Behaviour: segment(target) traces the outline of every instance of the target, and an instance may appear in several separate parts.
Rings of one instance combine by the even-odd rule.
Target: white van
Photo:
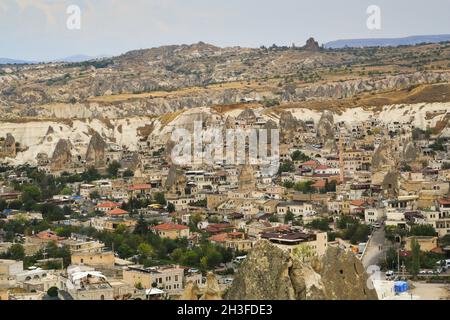
[[[246,259],[246,255],[244,256],[239,256],[234,259],[235,264],[236,263],[240,263]]]

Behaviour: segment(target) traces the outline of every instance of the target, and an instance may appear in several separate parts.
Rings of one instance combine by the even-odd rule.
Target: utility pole
[[[340,174],[340,178],[342,185],[344,182],[344,157],[343,153],[344,151],[343,142],[343,138],[342,131],[340,128],[339,137],[339,158]]]

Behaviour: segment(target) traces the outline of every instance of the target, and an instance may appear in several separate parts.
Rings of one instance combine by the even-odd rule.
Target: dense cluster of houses
[[[282,163],[289,162],[293,165],[286,171],[269,174],[257,166],[220,164],[209,166],[202,165],[174,166],[159,151],[165,147],[159,140],[143,142],[133,167],[134,176],[68,184],[74,194],[66,196],[56,196],[52,201],[61,206],[68,206],[83,219],[68,217],[56,224],[92,227],[100,231],[113,232],[121,226],[132,231],[140,218],[157,223],[149,229],[160,237],[174,239],[187,238],[190,246],[198,245],[202,234],[208,234],[207,241],[230,249],[238,255],[249,251],[257,241],[264,239],[289,252],[306,245],[315,255],[322,256],[329,245],[336,245],[337,240],[329,241],[327,232],[312,228],[311,221],[328,218],[330,230],[335,230],[338,217],[348,216],[370,226],[384,221],[385,225],[407,229],[414,225],[425,224],[433,226],[437,233],[435,239],[450,234],[450,203],[449,192],[450,170],[450,143],[445,139],[444,149],[432,152],[430,147],[438,137],[412,140],[413,124],[393,122],[385,124],[374,118],[370,121],[350,123],[336,123],[331,136],[318,137],[318,124],[311,120],[281,136],[280,157]],[[64,239],[51,230],[22,238],[26,254],[32,254],[43,248],[50,240],[71,249],[72,266],[63,272],[42,269],[24,270],[21,261],[0,260],[0,283],[20,287],[25,291],[9,294],[14,299],[41,299],[43,291],[54,285],[60,290],[60,299],[119,299],[130,297],[145,299],[167,295],[179,295],[188,281],[203,285],[203,276],[187,267],[164,265],[149,268],[118,258],[112,248],[107,249],[95,239],[85,239],[76,235]],[[232,122],[233,126],[262,128],[270,121],[257,114],[245,111]],[[403,161],[401,146],[412,142],[415,152],[413,162],[422,164],[403,170],[398,163]],[[6,221],[18,217],[28,219],[42,219],[39,213],[12,211],[5,215]],[[0,196],[8,202],[20,197],[20,193],[15,193],[5,185]],[[123,156],[131,157],[119,148],[109,148],[108,158],[121,160]],[[133,198],[150,201],[143,207],[123,206]],[[385,145],[388,139],[390,144],[386,154],[377,154],[377,148]],[[0,252],[6,252],[12,243],[0,243]],[[296,150],[308,158],[299,160],[292,156]],[[165,202],[156,202],[157,194],[164,194]],[[394,157],[397,161],[389,162],[389,157]],[[307,183],[309,190],[301,189]]]

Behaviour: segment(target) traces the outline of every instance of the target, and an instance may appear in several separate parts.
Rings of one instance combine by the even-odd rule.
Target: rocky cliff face
[[[396,159],[394,155],[394,142],[388,139],[384,139],[375,151],[372,157],[372,162],[371,164],[372,172],[376,172],[384,167],[396,167]]]
[[[348,252],[344,252],[337,248],[330,247],[323,258],[310,263],[305,263],[296,257],[266,241],[259,241],[247,256],[236,276],[231,287],[226,295],[226,299],[233,300],[315,300],[326,299],[349,300],[376,300],[377,296],[375,290],[368,287],[368,276],[365,272],[361,263],[357,258]]]
[[[297,119],[293,116],[291,112],[287,111],[282,111],[280,115],[279,124],[280,132],[283,137],[292,136],[296,132],[303,132],[307,129],[305,124],[301,119]]]
[[[16,141],[14,137],[11,133],[7,133],[4,141],[0,151],[0,157],[10,157],[14,158],[16,155]]]
[[[324,111],[317,125],[317,137],[320,139],[324,146],[324,149],[335,151],[337,150],[337,146],[335,138],[334,120],[333,113],[329,111]]]
[[[205,287],[202,293],[196,284],[191,281],[187,283],[184,291],[179,300],[222,300],[222,294],[219,287],[218,281],[213,273],[208,273],[206,278],[206,282]]]
[[[450,73],[428,72],[420,72],[412,74],[404,74],[380,78],[360,79],[295,86],[288,89],[281,89],[277,87],[247,88],[233,88],[192,90],[177,94],[167,93],[163,96],[159,94],[138,95],[120,98],[120,94],[117,92],[118,98],[109,100],[107,96],[89,101],[89,93],[85,98],[74,104],[66,102],[60,97],[53,97],[43,100],[36,98],[30,102],[22,97],[17,97],[17,101],[0,101],[0,105],[6,112],[2,114],[0,118],[5,119],[25,117],[56,118],[87,118],[107,116],[111,118],[117,118],[137,116],[153,116],[176,111],[185,108],[206,107],[214,105],[227,105],[239,103],[244,99],[249,99],[262,102],[266,98],[278,100],[282,103],[291,103],[315,100],[346,99],[367,92],[380,92],[405,88],[420,84],[434,83],[438,81],[450,81]],[[47,95],[49,90],[43,90]],[[20,93],[14,93],[13,97]]]
[[[414,143],[411,141],[410,141],[406,143],[403,148],[403,155],[402,160],[406,162],[407,163],[411,163],[417,161],[420,156],[420,149],[416,147]]]
[[[96,167],[101,167],[105,165],[105,155],[106,143],[99,133],[95,131],[94,131],[90,140],[87,151],[86,156],[86,162],[90,165],[92,165]]]
[[[315,84],[305,87],[297,88],[293,94],[287,94],[284,96],[286,101],[301,101],[307,99],[342,99],[352,97],[359,93],[366,92],[378,92],[410,87],[418,84],[433,83],[441,81],[450,81],[450,73],[416,72],[415,73],[390,76],[379,78],[347,80],[347,81],[327,83],[323,84]]]
[[[413,64],[421,61],[398,58],[409,55],[411,48],[386,48],[382,50],[363,49],[339,50],[321,50],[317,42],[312,38],[302,47],[243,48],[239,47],[221,48],[202,43],[137,50],[105,60],[71,64],[61,63],[0,67],[0,107],[4,111],[0,118],[5,119],[29,117],[52,118],[87,118],[107,115],[111,118],[150,115],[159,115],[185,108],[238,103],[244,101],[266,102],[274,99],[282,103],[307,101],[312,100],[343,99],[367,92],[378,92],[409,88],[415,85],[450,81],[450,73],[445,67],[450,49],[444,45],[435,44],[433,49],[418,46],[413,49],[424,52],[416,59],[435,61],[433,71],[411,72],[410,68],[403,68],[403,64]],[[342,78],[336,79],[334,68],[382,64],[395,61],[400,69],[387,73],[366,75],[358,77],[351,70]],[[266,80],[274,78],[281,79],[275,82]],[[439,50],[439,56],[433,53]]]
[[[320,48],[318,42],[312,37],[308,39],[305,46],[303,47],[305,50],[314,51],[318,51]]]
[[[10,162],[15,164],[31,163],[36,164],[36,157],[40,154],[46,154],[50,160],[60,138],[70,142],[72,146],[71,152],[73,157],[78,157],[84,160],[87,153],[87,148],[95,131],[99,133],[104,142],[111,143],[121,146],[125,145],[129,151],[139,151],[139,144],[146,140],[152,143],[166,145],[164,153],[166,159],[171,160],[170,154],[175,143],[170,141],[171,135],[174,128],[184,128],[192,132],[194,121],[201,121],[211,127],[218,118],[225,121],[224,130],[234,128],[236,118],[243,110],[239,108],[219,112],[215,107],[186,110],[158,117],[130,117],[122,119],[104,118],[90,119],[28,120],[21,123],[17,121],[0,121],[0,137],[6,137],[10,133],[16,143],[8,143],[12,152],[18,142],[17,155],[8,151],[0,156],[8,157]],[[343,110],[330,110],[332,116],[324,116],[320,125],[322,137],[332,137],[331,120],[348,124],[353,121],[362,122],[377,118],[385,125],[393,121],[407,122],[411,121],[413,126],[421,129],[434,128],[445,122],[442,132],[442,137],[450,136],[450,128],[444,112],[450,108],[450,103],[416,103],[418,104],[385,106],[381,109],[372,109],[354,108]],[[280,127],[280,140],[283,133],[290,138],[296,137],[293,133],[304,130],[304,124],[302,120],[311,120],[318,124],[324,113],[320,110],[305,108],[280,108],[281,113],[269,113],[265,107],[255,107],[254,112],[260,116],[264,117],[267,122],[264,128],[269,129]],[[402,151],[407,159],[414,159],[414,153],[410,143],[405,143],[398,147],[397,158],[401,157]],[[376,160],[381,150],[374,154],[375,159],[374,163],[375,167],[383,166],[384,160]],[[336,144],[333,139],[327,139],[332,145]],[[421,163],[419,156],[414,163]],[[395,153],[383,153],[389,157]],[[432,118],[426,115],[435,114]],[[8,149],[2,144],[3,149]]]
[[[72,155],[71,152],[71,145],[69,141],[65,139],[60,139],[57,144],[54,151],[51,159],[51,163],[52,169],[57,171],[60,170],[64,169],[67,164],[70,163]]]

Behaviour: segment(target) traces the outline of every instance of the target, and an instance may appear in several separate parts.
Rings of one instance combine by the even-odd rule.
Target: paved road
[[[364,256],[362,260],[364,267],[366,268],[371,265],[378,265],[379,259],[383,257],[386,249],[385,246],[385,232],[383,227],[378,229],[373,233],[367,248]]]

